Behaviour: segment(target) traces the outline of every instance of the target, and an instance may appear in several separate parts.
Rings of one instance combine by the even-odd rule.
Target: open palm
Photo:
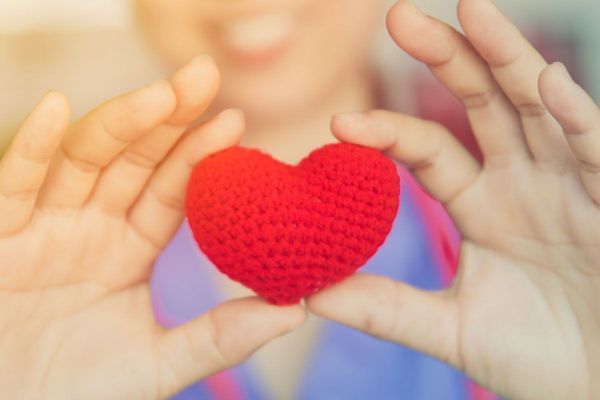
[[[562,64],[549,65],[489,0],[463,0],[459,2],[459,19],[467,37],[440,21],[423,15],[407,1],[400,1],[389,14],[388,25],[393,38],[409,54],[430,66],[435,75],[463,101],[485,160],[480,165],[445,129],[434,123],[384,111],[336,116],[331,124],[336,135],[344,140],[387,150],[391,156],[407,164],[432,195],[443,203],[462,235],[459,271],[452,288],[432,294],[381,277],[358,276],[311,298],[308,304],[312,311],[389,340],[397,341],[446,361],[504,396],[522,399],[579,399],[600,397],[600,195],[600,111],[590,97],[570,79]]]
[[[207,155],[236,143],[244,128],[243,116],[237,110],[228,110],[204,124],[187,128],[211,103],[219,84],[219,73],[211,60],[202,56],[177,72],[169,82],[161,81],[107,102],[69,127],[69,106],[62,95],[51,91],[23,124],[0,164],[0,385],[6,398],[151,399],[170,396],[194,381],[241,361],[269,339],[278,336],[302,321],[304,313],[300,308],[276,308],[256,299],[245,299],[225,304],[185,325],[169,330],[160,327],[153,318],[148,282],[153,263],[181,223],[186,183],[193,165]]]

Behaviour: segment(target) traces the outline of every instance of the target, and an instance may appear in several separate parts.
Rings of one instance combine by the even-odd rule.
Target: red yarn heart
[[[228,149],[204,159],[194,170],[188,186],[186,209],[190,226],[201,249],[222,273],[252,289],[260,296],[275,304],[293,304],[306,296],[339,281],[353,273],[373,255],[389,233],[399,207],[399,180],[394,163],[375,150],[348,144],[336,144],[326,146],[312,153],[295,167],[284,164],[259,151],[237,147]]]

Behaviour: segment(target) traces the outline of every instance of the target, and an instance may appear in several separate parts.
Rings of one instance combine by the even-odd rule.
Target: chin
[[[323,88],[326,86],[307,80],[298,80],[287,77],[282,79],[263,81],[259,83],[250,79],[246,85],[240,84],[230,88],[224,81],[219,102],[225,107],[237,107],[244,111],[249,121],[265,123],[274,123],[283,120],[296,118],[300,116],[310,114],[314,108],[318,107],[327,94]],[[299,81],[303,85],[298,85]]]

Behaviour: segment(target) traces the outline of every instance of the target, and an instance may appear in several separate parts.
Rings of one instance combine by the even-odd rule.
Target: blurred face
[[[366,69],[369,64],[369,49],[371,40],[382,21],[382,5],[380,0],[136,0],[141,20],[152,43],[166,60],[174,66],[183,64],[199,54],[208,53],[216,59],[223,76],[219,105],[243,108],[252,119],[281,119],[296,113],[308,112],[356,74]]]

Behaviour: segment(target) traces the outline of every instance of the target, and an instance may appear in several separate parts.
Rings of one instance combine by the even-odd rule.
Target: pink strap
[[[224,371],[214,375],[204,380],[204,383],[212,395],[211,398],[218,400],[243,400],[244,398],[241,388],[233,375],[230,371]]]
[[[442,282],[445,287],[451,285],[457,270],[458,264],[458,257],[460,249],[460,235],[449,216],[439,202],[435,200],[423,190],[406,169],[402,168],[400,171],[402,181],[410,191],[422,213],[422,217],[425,223],[425,227],[431,240],[431,247],[437,259],[436,265],[439,265]],[[467,380],[467,388],[470,399],[477,400],[496,400],[497,396],[470,380]]]

